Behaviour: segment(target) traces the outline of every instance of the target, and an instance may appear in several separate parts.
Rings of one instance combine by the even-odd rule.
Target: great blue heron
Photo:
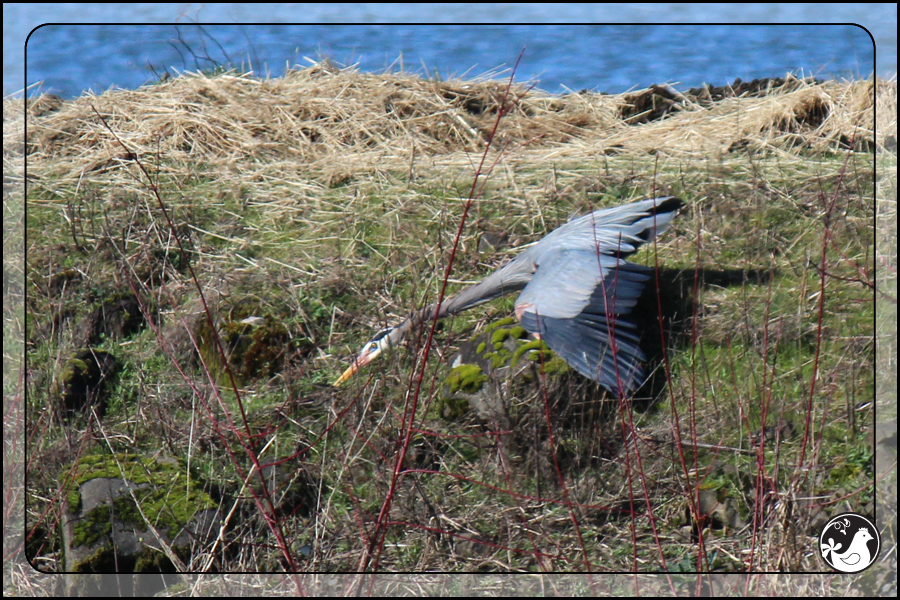
[[[628,317],[650,275],[652,269],[623,260],[667,228],[684,202],[673,196],[638,201],[612,208],[603,209],[575,218],[552,232],[481,282],[444,301],[439,308],[434,304],[415,312],[398,326],[380,331],[363,349],[347,370],[332,384],[338,386],[385,351],[400,344],[413,328],[432,318],[453,315],[502,295],[522,290],[515,304],[515,314],[525,329],[541,339],[573,368],[613,392],[630,393],[644,382],[643,362],[646,358],[638,345],[639,338],[636,326]]]

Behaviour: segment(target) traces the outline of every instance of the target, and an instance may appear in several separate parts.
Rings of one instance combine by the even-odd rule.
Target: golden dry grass
[[[141,156],[163,155],[167,164],[203,163],[218,169],[258,172],[264,159],[267,174],[300,162],[321,183],[385,171],[401,171],[418,163],[467,166],[482,149],[495,120],[497,106],[507,84],[493,81],[432,81],[401,74],[376,75],[325,67],[290,72],[282,78],[263,80],[241,75],[190,75],[143,88],[84,97],[53,107],[51,100],[37,100],[27,112],[32,123],[27,144],[31,174],[37,179],[50,176],[61,184],[74,184],[87,173],[110,168],[123,158],[123,150],[100,124],[92,107],[99,111],[123,140]],[[896,106],[895,83],[882,81],[826,82],[818,85],[789,79],[788,91],[757,97],[733,97],[704,106],[689,99],[683,109],[665,119],[638,127],[627,125],[618,115],[640,91],[617,95],[579,94],[556,96],[514,85],[515,109],[505,118],[493,151],[505,151],[505,162],[512,168],[521,163],[595,158],[605,152],[632,153],[660,152],[669,157],[707,157],[741,144],[755,150],[789,150],[800,144],[813,143],[812,150],[832,149],[842,140],[854,139],[883,146],[885,139],[896,135]],[[12,116],[10,134],[21,136],[20,101],[6,100],[5,113]],[[878,101],[881,124],[874,128],[873,101]]]

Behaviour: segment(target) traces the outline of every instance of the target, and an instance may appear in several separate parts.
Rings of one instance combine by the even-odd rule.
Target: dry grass
[[[476,282],[513,252],[476,253],[482,232],[505,231],[513,248],[536,239],[588,207],[672,192],[690,205],[663,239],[640,260],[681,271],[689,311],[669,358],[669,385],[649,410],[614,409],[576,426],[560,415],[549,444],[542,391],[509,399],[531,430],[516,432],[527,451],[520,465],[502,454],[477,416],[450,423],[437,418],[426,382],[417,416],[413,474],[391,484],[408,383],[415,369],[414,350],[404,351],[337,393],[327,386],[373,329],[396,321],[437,291],[476,164],[494,124],[505,84],[488,81],[432,81],[401,74],[367,75],[323,63],[270,81],[234,74],[190,75],[143,88],[60,102],[44,97],[23,110],[14,100],[4,103],[5,177],[23,182],[17,151],[28,159],[27,283],[28,287],[28,526],[52,530],[59,507],[45,491],[78,453],[102,451],[110,439],[143,452],[188,457],[233,503],[251,463],[237,435],[245,430],[261,435],[261,464],[289,456],[317,485],[315,504],[308,512],[278,518],[300,571],[346,571],[359,567],[377,527],[391,522],[376,562],[380,571],[618,571],[701,570],[819,571],[810,528],[820,512],[871,506],[865,455],[874,413],[857,407],[874,393],[874,314],[871,281],[876,268],[896,277],[896,256],[874,254],[873,192],[878,189],[881,215],[896,213],[896,149],[896,81],[790,82],[781,89],[709,103],[687,97],[664,118],[631,125],[621,118],[639,94],[554,96],[513,86],[514,109],[504,117],[488,155],[492,171],[475,198],[451,280]],[[196,289],[134,155],[155,177],[219,327],[253,313],[281,323],[293,340],[281,369],[239,382],[248,422],[244,423],[224,379],[205,380],[186,332],[204,320]],[[63,419],[52,389],[78,341],[78,325],[86,308],[134,286],[153,323],[128,341],[100,341],[126,364],[101,425]],[[229,553],[215,557],[218,570],[282,570],[286,560],[272,530],[249,519],[260,506],[246,499]],[[721,593],[835,593],[834,582],[772,577],[734,580]],[[456,319],[440,335],[438,352],[448,359],[454,345],[490,320],[508,314],[508,300]],[[697,496],[709,491],[738,517],[696,533]],[[760,429],[787,420],[793,428],[759,454],[749,442]],[[694,576],[644,582],[661,593],[694,591]],[[602,584],[607,591],[635,591],[636,579]],[[227,411],[238,425],[217,430],[212,417]],[[579,579],[559,584],[583,593],[598,584]],[[52,564],[55,540],[47,533],[40,555]],[[826,302],[818,304],[825,244]],[[896,222],[887,218],[879,232],[896,240]],[[189,388],[163,349],[168,348],[194,386]],[[441,581],[446,594],[475,584]],[[776,273],[760,281],[734,276],[751,272]],[[94,108],[133,154],[129,154],[99,120]],[[387,519],[378,515],[388,496],[394,497]],[[207,557],[197,554],[190,568],[201,569]],[[883,178],[873,186],[876,159]]]
[[[494,121],[505,84],[492,81],[432,81],[405,74],[376,75],[333,69],[326,64],[267,80],[235,75],[181,77],[144,88],[83,97],[54,108],[51,100],[38,100],[28,110],[35,122],[27,141],[31,173],[38,180],[48,176],[60,185],[74,185],[87,173],[110,168],[123,158],[123,150],[98,121],[91,107],[96,107],[122,139],[141,156],[161,155],[167,165],[202,164],[236,174],[276,177],[302,162],[305,174],[326,185],[345,178],[425,168],[435,165],[470,164],[471,153],[480,154]],[[889,121],[874,129],[873,99],[878,97],[881,118],[897,112],[892,83],[871,81],[810,83],[791,79],[785,93],[727,98],[706,107],[687,97],[684,109],[665,119],[635,127],[622,120],[619,115],[641,92],[607,96],[589,93],[555,96],[517,86],[512,90],[517,107],[506,117],[493,149],[505,151],[504,164],[512,168],[568,158],[585,161],[607,152],[636,154],[657,153],[679,159],[703,159],[741,145],[754,150],[790,150],[799,145],[814,144],[809,149],[821,152],[849,139],[881,146],[892,131]],[[16,114],[15,101],[8,101],[9,113]]]

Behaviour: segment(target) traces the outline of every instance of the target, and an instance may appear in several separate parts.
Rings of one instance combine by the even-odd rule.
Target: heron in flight
[[[556,229],[481,282],[466,289],[439,305],[433,304],[415,312],[398,326],[382,330],[366,344],[351,365],[332,385],[338,386],[387,350],[400,344],[410,331],[427,320],[453,315],[508,293],[521,291],[515,304],[515,313],[522,326],[544,342],[578,372],[615,393],[629,394],[644,384],[644,354],[638,345],[639,333],[629,315],[650,276],[652,269],[623,260],[668,228],[683,202],[675,197],[660,197],[595,211],[576,218]]]

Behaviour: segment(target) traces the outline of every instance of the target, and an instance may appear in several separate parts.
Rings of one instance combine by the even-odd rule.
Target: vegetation
[[[5,153],[22,143],[28,166],[25,273],[27,374],[24,384],[27,553],[36,568],[59,569],[61,504],[77,490],[60,488],[60,475],[85,455],[128,453],[177,457],[221,504],[227,535],[211,556],[202,551],[184,561],[189,571],[414,571],[819,572],[816,535],[823,519],[849,509],[874,516],[876,332],[890,326],[876,315],[875,271],[889,267],[878,293],[896,303],[896,258],[875,250],[875,230],[896,240],[896,204],[873,204],[897,192],[874,174],[896,169],[896,151],[884,150],[896,127],[896,82],[775,81],[717,99],[652,90],[612,96],[584,93],[554,96],[532,89],[486,80],[437,82],[403,74],[364,74],[324,63],[266,81],[232,72],[172,78],[155,85],[52,104],[42,97],[27,103],[27,138],[19,120],[4,125]],[[606,396],[571,372],[557,388],[545,382],[564,367],[508,390],[499,407],[471,411],[472,401],[441,399],[443,383],[481,389],[486,373],[448,365],[456,347],[512,313],[510,297],[449,320],[437,331],[427,363],[420,361],[429,329],[337,390],[329,386],[371,334],[437,297],[472,183],[502,106],[506,111],[489,146],[453,262],[448,294],[481,278],[573,215],[643,197],[677,195],[688,203],[665,236],[633,258],[662,270],[659,282],[677,290],[652,398],[635,404]],[[115,356],[118,370],[102,381],[105,412],[65,405],[58,394],[71,358],[86,347]],[[524,334],[507,321],[480,338],[481,352],[487,347]],[[666,594],[696,581],[692,578],[641,584]],[[830,593],[826,580],[807,579],[791,593]],[[554,359],[536,343],[524,350],[537,368]],[[883,377],[896,377],[896,352],[892,353],[876,365]],[[602,584],[605,593],[639,585],[632,579]],[[880,409],[879,421],[896,422],[895,402]],[[749,593],[773,593],[772,582],[759,580]],[[507,244],[479,244],[482,237],[500,233]],[[24,112],[20,102],[7,100],[4,114]],[[140,306],[141,319],[127,310],[126,297]],[[652,320],[644,336],[660,338]]]

